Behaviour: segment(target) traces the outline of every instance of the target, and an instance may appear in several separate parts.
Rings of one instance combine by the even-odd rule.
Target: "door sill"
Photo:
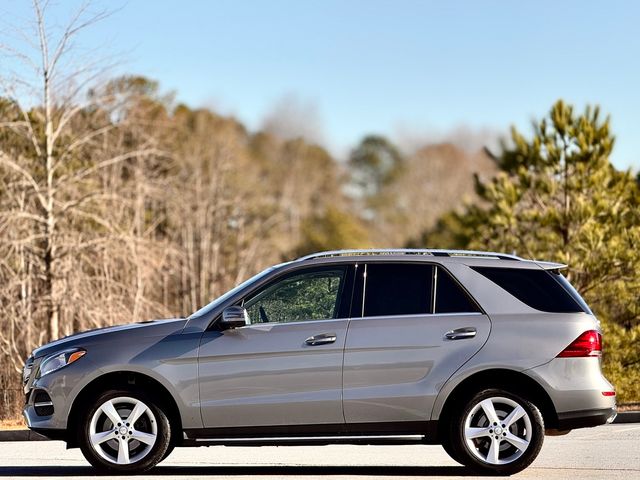
[[[272,437],[230,438],[198,438],[185,440],[185,444],[196,446],[213,446],[217,445],[230,446],[271,446],[318,445],[345,444],[362,445],[390,445],[423,444],[427,443],[425,435],[375,435],[347,436],[344,435],[340,436],[304,437],[303,436],[289,437],[280,436]]]
[[[190,429],[184,431],[184,443],[192,445],[282,445],[351,443],[362,444],[435,443],[437,436],[437,421],[424,421],[422,422],[379,422],[348,424],[288,425],[248,427],[237,427]]]

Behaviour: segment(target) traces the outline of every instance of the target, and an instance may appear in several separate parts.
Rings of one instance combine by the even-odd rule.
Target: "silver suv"
[[[377,444],[405,442],[440,444],[458,462],[485,473],[511,474],[522,470],[536,458],[546,435],[608,423],[616,416],[615,391],[600,371],[602,340],[598,320],[560,272],[564,265],[523,259],[499,253],[432,250],[359,250],[318,253],[267,269],[185,319],[162,320],[96,330],[73,335],[38,348],[27,361],[24,369],[25,417],[31,430],[80,448],[91,465],[115,473],[145,472],[166,457],[175,446],[360,443]]]

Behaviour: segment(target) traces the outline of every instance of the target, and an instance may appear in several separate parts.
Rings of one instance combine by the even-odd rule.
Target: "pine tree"
[[[476,179],[476,189],[481,201],[467,206],[463,212],[445,215],[434,231],[424,237],[422,241],[449,239],[457,241],[459,247],[515,253],[526,258],[553,261],[569,265],[565,273],[604,323],[605,330],[620,347],[614,358],[605,356],[608,371],[614,374],[620,385],[625,385],[619,392],[623,398],[640,397],[640,364],[636,355],[640,347],[640,311],[637,300],[637,292],[640,285],[640,188],[631,172],[617,170],[609,161],[614,142],[608,117],[603,119],[598,107],[589,107],[580,115],[572,107],[559,100],[553,106],[548,116],[533,125],[533,138],[527,138],[512,127],[510,140],[502,143],[501,153],[493,157],[500,169],[498,175],[489,180]]]

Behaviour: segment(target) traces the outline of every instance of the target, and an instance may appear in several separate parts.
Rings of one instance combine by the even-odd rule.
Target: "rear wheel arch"
[[[490,369],[475,373],[464,379],[449,393],[438,418],[438,437],[441,442],[445,436],[446,426],[458,408],[479,391],[489,388],[499,388],[516,394],[528,400],[538,407],[547,428],[557,428],[558,418],[553,402],[542,386],[535,380],[524,373],[507,369]]]
[[[94,379],[86,385],[75,398],[69,411],[67,426],[67,448],[73,448],[78,446],[77,431],[81,421],[82,413],[90,401],[106,391],[118,388],[127,389],[142,389],[150,395],[162,406],[171,425],[171,429],[173,433],[171,441],[174,446],[182,437],[182,421],[179,408],[174,398],[167,388],[157,380],[140,372],[126,371],[119,371],[104,374]]]

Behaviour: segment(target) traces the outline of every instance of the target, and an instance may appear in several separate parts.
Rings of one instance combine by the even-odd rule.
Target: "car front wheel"
[[[123,390],[110,390],[97,397],[92,403],[81,423],[79,437],[81,449],[85,457],[94,467],[113,473],[139,473],[148,470],[162,460],[170,444],[170,424],[167,417],[159,406],[142,392]]]
[[[537,407],[529,401],[515,394],[499,389],[487,389],[476,394],[466,403],[451,425],[449,437],[456,459],[470,468],[483,473],[509,475],[519,472],[532,463],[541,449],[544,437],[544,426],[542,417]]]

